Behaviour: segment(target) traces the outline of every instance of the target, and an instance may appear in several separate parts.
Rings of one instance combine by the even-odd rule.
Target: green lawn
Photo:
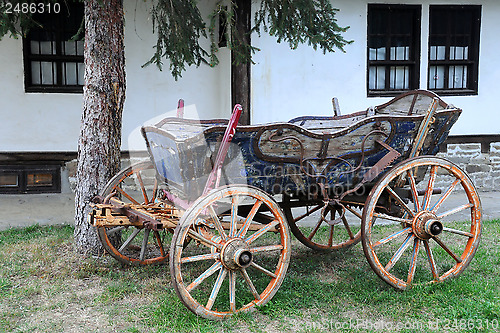
[[[461,276],[441,284],[419,286],[404,292],[398,292],[387,285],[374,274],[366,261],[360,244],[346,251],[330,253],[315,253],[294,240],[292,259],[284,283],[274,298],[265,306],[250,314],[239,315],[228,320],[214,322],[197,317],[182,305],[172,288],[168,267],[125,268],[107,256],[100,258],[81,258],[72,251],[73,227],[43,227],[37,226],[0,232],[0,332],[292,332],[365,331],[382,332],[393,330],[404,332],[448,331],[479,332],[500,331],[500,221],[484,221],[482,241],[473,261]]]

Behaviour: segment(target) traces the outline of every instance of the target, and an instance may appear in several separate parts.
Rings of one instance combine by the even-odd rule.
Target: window
[[[83,3],[64,2],[59,13],[53,13],[34,14],[33,19],[41,25],[33,27],[23,41],[24,62],[25,70],[25,92],[70,92],[79,93],[83,92],[84,78],[83,47],[84,43],[81,39],[82,35],[76,36],[79,31],[83,18]]]
[[[433,90],[442,95],[451,94],[477,94],[478,88],[478,70],[479,48],[480,19],[481,7],[476,5],[458,6],[434,5],[430,7],[429,52],[428,89]]]
[[[368,11],[368,81],[368,96],[391,96],[406,90],[418,88],[419,80],[420,36],[420,27],[421,5],[392,5],[368,4]]]
[[[46,165],[42,166],[38,165],[21,165],[17,166],[13,165],[7,165],[5,166],[0,166],[0,193],[48,193],[61,192],[61,173],[59,165]]]

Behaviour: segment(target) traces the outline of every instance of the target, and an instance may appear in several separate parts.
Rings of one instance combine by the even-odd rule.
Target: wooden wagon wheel
[[[283,281],[290,259],[290,238],[288,226],[282,211],[276,202],[260,189],[243,185],[235,185],[222,187],[211,191],[194,202],[181,218],[173,237],[171,248],[170,269],[174,287],[182,302],[196,314],[209,319],[220,319],[238,312],[244,312],[266,303],[274,296]],[[253,217],[263,212],[269,215],[268,223],[258,223]],[[184,244],[188,236],[194,240],[185,248]]]
[[[335,207],[327,206],[324,212],[324,202],[312,202],[293,208],[290,200],[286,196],[283,205],[283,210],[290,226],[290,230],[301,243],[314,250],[321,251],[326,251],[344,249],[357,244],[361,239],[361,214],[353,208],[347,207],[354,215],[347,218],[340,207],[336,209]],[[322,214],[326,216],[322,219]]]
[[[144,228],[138,228],[134,226],[118,226],[106,227],[102,226],[97,228],[98,234],[105,250],[116,259],[124,264],[138,266],[143,265],[167,263],[169,244],[172,232],[164,229],[157,231]],[[150,161],[145,161],[130,166],[122,170],[109,181],[103,190],[101,195],[104,197],[115,191],[122,202],[128,203],[146,205],[150,204],[154,202],[158,193],[158,184],[156,180],[154,167]]]
[[[467,174],[452,163],[444,159],[430,156],[424,156],[406,160],[393,168],[382,178],[372,190],[368,198],[363,212],[362,231],[362,239],[364,252],[373,270],[386,282],[392,286],[402,290],[420,283],[439,282],[459,274],[465,269],[472,259],[480,241],[481,225],[481,207],[477,191]]]

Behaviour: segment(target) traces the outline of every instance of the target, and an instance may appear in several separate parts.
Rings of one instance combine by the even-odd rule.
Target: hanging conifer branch
[[[163,65],[162,58],[167,58],[170,62],[170,69],[175,79],[179,78],[187,66],[194,65],[198,66],[202,63],[208,63],[206,58],[210,54],[202,48],[200,44],[200,38],[203,37],[207,38],[206,25],[197,6],[197,2],[193,0],[157,0],[152,9],[153,25],[153,29],[157,34],[157,43],[154,47],[156,52],[153,56],[144,66],[155,63],[161,71]]]
[[[335,16],[338,11],[338,9],[332,7],[330,0],[262,0],[260,6],[255,15],[255,24],[254,31],[260,34],[260,26],[272,36],[276,36],[278,42],[286,41],[292,49],[297,48],[299,44],[306,44],[312,46],[315,50],[319,47],[324,53],[329,52],[334,52],[338,49],[345,53],[344,46],[353,42],[343,38],[342,33],[347,31],[350,27],[340,27],[337,23]]]

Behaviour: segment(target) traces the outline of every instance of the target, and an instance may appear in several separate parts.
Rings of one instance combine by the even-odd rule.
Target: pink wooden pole
[[[177,118],[184,118],[184,101],[183,99],[179,99],[177,109]]]
[[[220,146],[218,152],[214,166],[208,178],[204,189],[203,194],[205,194],[211,190],[219,186],[220,181],[222,173],[222,166],[225,159],[227,155],[229,149],[230,143],[235,134],[237,125],[242,112],[242,105],[236,104],[234,108]]]

